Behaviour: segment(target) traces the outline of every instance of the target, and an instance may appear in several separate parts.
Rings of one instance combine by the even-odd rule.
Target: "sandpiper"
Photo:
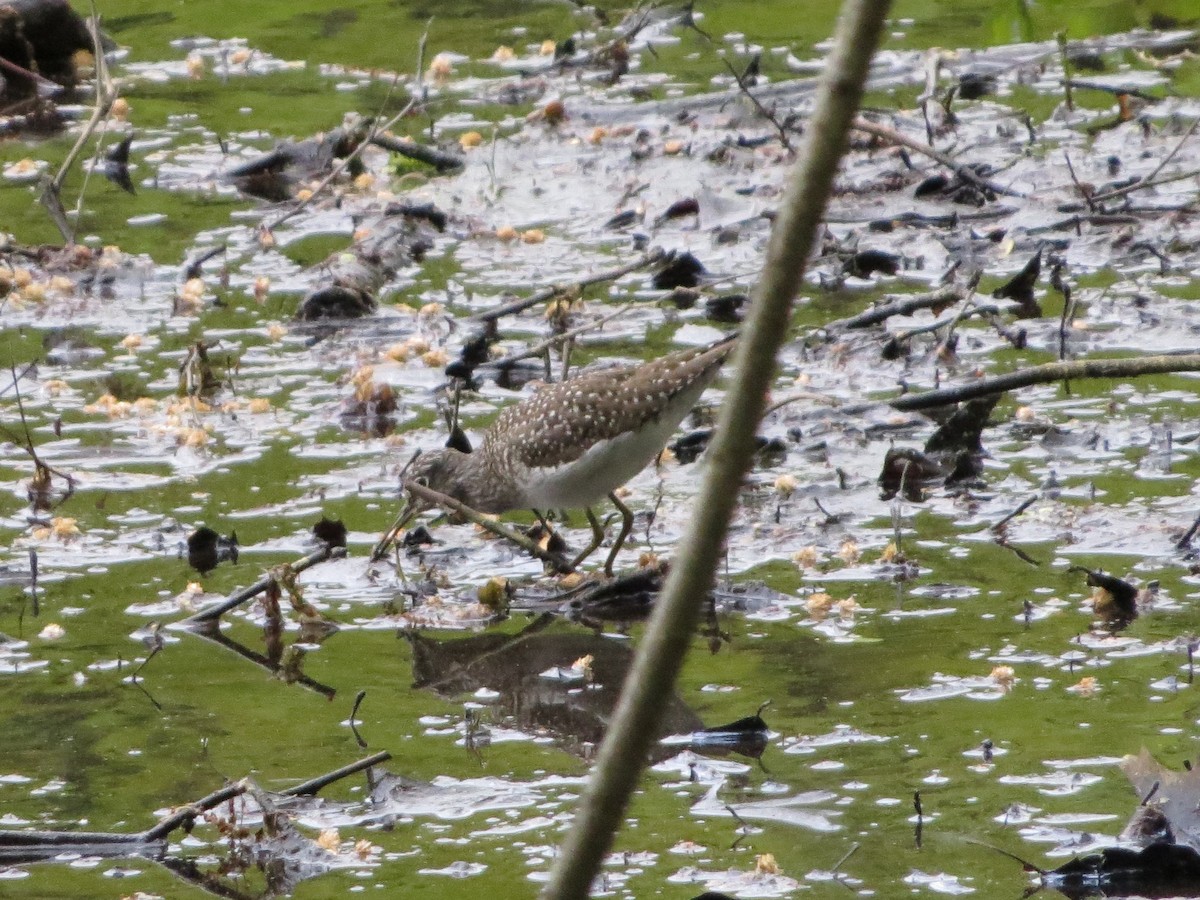
[[[687,413],[692,409],[734,347],[736,334],[704,347],[677,351],[640,365],[600,369],[540,388],[530,397],[504,410],[487,430],[477,451],[468,454],[449,448],[417,457],[407,477],[479,511],[494,514],[522,508],[537,510],[584,508],[593,530],[593,541],[570,565],[577,566],[600,545],[604,531],[590,507],[607,495],[622,514],[622,527],[603,568],[611,578],[613,561],[633,526],[633,514],[613,492],[653,460]]]

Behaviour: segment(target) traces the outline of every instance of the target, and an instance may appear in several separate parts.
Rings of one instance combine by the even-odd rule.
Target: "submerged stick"
[[[895,409],[905,411],[924,410],[1033,385],[1080,378],[1129,378],[1155,374],[1200,371],[1200,354],[1181,354],[1117,359],[1092,359],[1049,363],[979,380],[966,384],[899,397],[888,403]]]
[[[799,289],[832,187],[889,5],[887,0],[847,0],[838,22],[835,44],[822,78],[816,107],[805,133],[800,159],[792,174],[772,232],[761,281],[757,284],[734,362],[738,375],[722,406],[702,489],[692,518],[628,675],[588,785],[578,804],[574,824],[558,853],[550,882],[542,896],[548,900],[574,900],[585,897],[620,824],[643,769],[664,699],[669,695],[683,663],[703,601],[709,594],[742,482],[754,453],[754,439],[776,368],[776,355],[787,334],[793,301]]]
[[[465,158],[459,155],[443,151],[438,148],[416,143],[411,140],[384,133],[377,133],[368,138],[369,142],[383,149],[432,166],[440,173],[456,171],[465,167]]]

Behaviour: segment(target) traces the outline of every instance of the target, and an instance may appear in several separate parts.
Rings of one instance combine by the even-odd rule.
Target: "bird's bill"
[[[405,493],[402,500],[403,505],[400,513],[396,520],[376,545],[372,553],[371,560],[376,561],[382,559],[388,552],[390,545],[395,541],[397,537],[423,509],[424,505]]]

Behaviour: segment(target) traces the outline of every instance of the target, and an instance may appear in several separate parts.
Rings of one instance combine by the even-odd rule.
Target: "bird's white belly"
[[[566,509],[586,507],[596,503],[639,473],[662,449],[679,422],[674,416],[662,416],[659,421],[649,423],[638,431],[625,433],[614,439],[597,443],[576,460],[561,467],[529,469],[529,480],[526,491],[526,505],[536,509]]]

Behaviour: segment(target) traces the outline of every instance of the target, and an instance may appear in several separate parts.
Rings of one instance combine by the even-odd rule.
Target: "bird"
[[[548,510],[584,508],[593,531],[592,543],[570,563],[573,569],[598,548],[605,534],[591,507],[607,496],[623,516],[621,529],[604,564],[605,576],[612,577],[614,560],[633,527],[633,514],[614,491],[637,474],[659,454],[669,438],[712,381],[736,345],[736,333],[703,347],[679,350],[640,364],[587,371],[560,382],[541,386],[531,396],[504,409],[484,433],[479,448],[470,454],[450,447],[416,457],[405,479],[446,495],[479,512],[497,514],[516,509]]]

